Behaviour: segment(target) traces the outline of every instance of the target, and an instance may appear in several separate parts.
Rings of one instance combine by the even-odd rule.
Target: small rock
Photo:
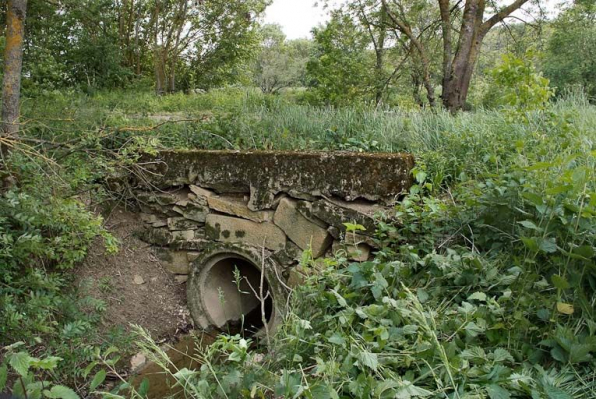
[[[182,284],[186,283],[188,279],[188,275],[177,275],[176,277],[175,275],[175,280],[177,283],[178,284]]]
[[[167,222],[164,220],[156,220],[152,225],[152,227],[157,228],[163,227],[167,226]]]
[[[147,360],[146,356],[141,353],[138,353],[132,357],[130,361],[131,370],[134,372],[136,371],[143,366],[144,366],[147,361]]]
[[[355,245],[349,244],[345,242],[340,242],[336,241],[333,243],[332,250],[333,254],[336,254],[340,256],[346,256],[348,259],[360,262],[363,262],[369,259],[371,251],[371,247],[363,243],[359,243]]]
[[[145,281],[142,276],[138,275],[135,275],[133,280],[134,284],[139,285],[141,285],[145,283]]]

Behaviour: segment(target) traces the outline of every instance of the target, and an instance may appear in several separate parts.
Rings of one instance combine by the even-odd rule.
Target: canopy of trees
[[[532,62],[560,93],[577,87],[592,96],[596,95],[596,33],[595,29],[596,7],[593,0],[579,0],[562,4],[555,19],[548,19],[539,4],[526,0],[487,2],[479,0],[454,1],[442,0],[352,0],[329,6],[330,20],[313,29],[313,39],[287,40],[280,26],[262,24],[262,16],[271,0],[200,1],[192,0],[30,0],[17,2],[27,15],[23,40],[23,90],[28,95],[55,89],[74,88],[88,92],[94,89],[152,85],[158,95],[182,91],[203,90],[233,84],[254,85],[266,93],[277,93],[286,88],[307,88],[306,101],[339,106],[356,100],[380,104],[415,104],[421,107],[443,107],[455,111],[481,104],[491,80],[489,72],[506,53],[521,56],[532,48]],[[21,71],[12,54],[15,41],[0,42],[5,49],[6,71]],[[4,85],[20,86],[15,76],[9,75]],[[1,16],[4,27],[12,14],[5,12]],[[6,33],[11,34],[10,22]]]

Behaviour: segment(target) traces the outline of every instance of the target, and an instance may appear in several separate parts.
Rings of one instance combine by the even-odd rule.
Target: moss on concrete
[[[153,172],[159,174],[160,178],[151,179],[153,184],[163,188],[191,184],[210,188],[223,193],[250,193],[249,208],[254,211],[271,208],[278,193],[285,192],[298,197],[305,194],[316,196],[333,196],[350,201],[360,198],[390,202],[404,193],[412,184],[411,170],[414,165],[414,157],[409,154],[396,154],[374,153],[369,154],[342,152],[299,152],[253,151],[238,152],[230,151],[164,151],[155,156],[146,155],[144,161],[150,162],[148,168]]]

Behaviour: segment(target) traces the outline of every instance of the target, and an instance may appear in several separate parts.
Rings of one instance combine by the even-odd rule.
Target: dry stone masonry
[[[250,311],[246,306],[259,307],[253,295],[247,298],[233,291],[255,292],[261,273],[265,274],[268,290],[274,293],[267,318],[273,325],[283,301],[284,286],[301,281],[298,264],[305,251],[313,258],[323,258],[339,252],[355,261],[367,261],[374,251],[375,216],[381,214],[390,215],[393,205],[411,185],[410,173],[414,163],[413,156],[406,154],[309,153],[271,152],[187,151],[180,152],[168,151],[142,160],[151,174],[151,186],[139,184],[137,197],[146,228],[142,235],[143,239],[155,247],[162,263],[183,282],[190,273],[188,288],[189,306],[195,322],[202,328],[228,328],[241,317],[243,324]],[[247,286],[243,291],[230,286],[239,270]],[[361,226],[357,233],[347,232],[345,222]],[[254,329],[262,328],[257,321]],[[221,298],[223,291],[228,298]]]

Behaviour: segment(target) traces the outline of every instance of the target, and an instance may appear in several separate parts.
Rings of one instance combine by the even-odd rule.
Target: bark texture
[[[27,0],[8,0],[7,4],[6,25],[6,45],[4,53],[4,70],[2,100],[2,132],[4,135],[13,136],[17,134],[19,129],[19,110],[21,78],[23,55],[24,27],[27,5]]]
[[[451,35],[451,12],[449,0],[439,0],[439,4],[442,26],[444,55],[443,60],[442,100],[444,107],[453,112],[464,109],[473,72],[479,55],[483,40],[492,27],[501,22],[513,12],[530,0],[516,0],[500,10],[485,21],[486,0],[467,0],[465,3],[457,46],[453,54]]]

